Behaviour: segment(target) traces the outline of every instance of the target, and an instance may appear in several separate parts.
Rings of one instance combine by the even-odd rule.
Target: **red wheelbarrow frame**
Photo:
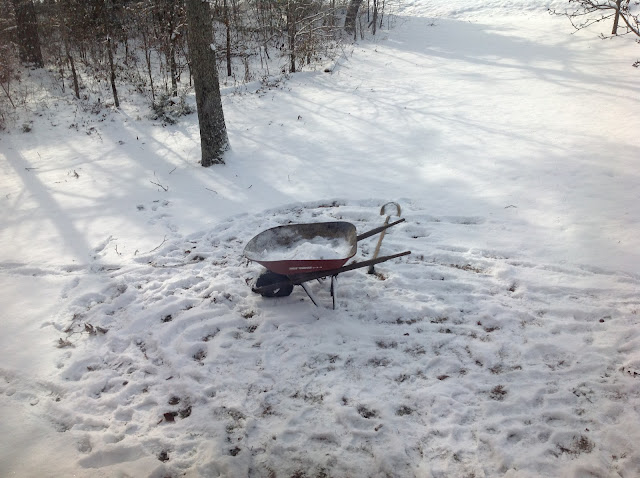
[[[334,309],[336,302],[336,276],[341,273],[356,269],[370,266],[410,254],[411,250],[399,253],[344,265],[357,251],[357,242],[382,232],[389,228],[405,221],[403,218],[392,223],[381,226],[359,235],[355,235],[355,226],[350,223],[340,221],[310,224],[296,224],[275,227],[262,232],[249,241],[245,248],[244,255],[250,260],[261,264],[275,277],[266,284],[252,287],[253,291],[267,297],[290,295],[294,285],[300,285],[305,291],[313,303],[317,306],[317,301],[305,283],[309,281],[327,277],[331,277],[331,291]],[[256,251],[273,244],[275,242],[285,246],[292,239],[309,239],[317,235],[329,238],[341,237],[349,241],[351,247],[347,257],[336,259],[279,260],[263,260]],[[283,293],[275,294],[282,289]]]

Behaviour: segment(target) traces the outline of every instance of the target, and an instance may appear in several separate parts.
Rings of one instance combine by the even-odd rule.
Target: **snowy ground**
[[[81,112],[66,98],[44,105],[29,134],[15,130],[0,135],[1,170],[0,291],[4,329],[0,341],[0,429],[8,439],[0,450],[2,476],[112,476],[339,477],[518,476],[632,477],[640,475],[640,327],[640,259],[639,76],[630,65],[639,55],[631,39],[599,40],[596,31],[573,34],[566,19],[546,15],[544,7],[565,2],[485,1],[409,2],[392,30],[347,52],[332,73],[303,73],[269,86],[255,84],[244,94],[225,89],[224,104],[232,147],[224,167],[200,169],[196,115],[168,128],[152,123],[141,105],[98,116]],[[412,255],[377,266],[378,276],[359,270],[340,275],[338,310],[331,310],[327,283],[313,285],[322,307],[314,307],[299,287],[287,298],[265,299],[252,293],[248,284],[262,269],[242,258],[244,244],[263,229],[293,222],[350,221],[361,233],[382,223],[379,206],[390,199],[400,202],[406,222],[393,228],[384,240],[383,254],[412,250]],[[374,237],[359,243],[356,261],[370,257],[376,241]]]

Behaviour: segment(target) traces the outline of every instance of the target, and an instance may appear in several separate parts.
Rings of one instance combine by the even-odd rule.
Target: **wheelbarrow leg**
[[[318,306],[318,303],[312,292],[306,283],[305,284],[304,282],[299,284],[304,290],[308,296],[315,306]]]
[[[333,304],[333,309],[335,310],[336,309],[337,297],[337,275],[333,275],[332,277],[331,275],[331,288],[330,288]]]

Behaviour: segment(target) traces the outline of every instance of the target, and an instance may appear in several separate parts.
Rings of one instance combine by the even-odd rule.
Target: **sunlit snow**
[[[238,89],[223,88],[223,102],[231,146],[225,165],[201,169],[197,114],[169,127],[147,119],[148,105],[133,101],[98,115],[78,109],[68,97],[35,108],[31,133],[18,126],[0,134],[1,185],[0,273],[3,332],[0,336],[0,428],[5,439],[0,450],[1,476],[170,477],[635,477],[640,476],[640,154],[640,75],[631,65],[639,53],[632,38],[601,40],[597,29],[574,33],[566,18],[548,15],[545,7],[565,8],[566,1],[419,1],[405,2],[395,19],[375,36],[348,47],[327,73],[309,71]],[[320,305],[315,307],[299,286],[288,297],[267,299],[251,292],[251,284],[264,268],[242,256],[247,241],[267,228],[298,223],[348,221],[361,233],[383,224],[380,207],[390,200],[400,203],[405,222],[388,230],[380,255],[412,250],[410,255],[377,265],[375,275],[362,268],[338,275],[338,304],[333,311],[328,281],[309,283]],[[378,238],[359,241],[355,261],[371,259]]]

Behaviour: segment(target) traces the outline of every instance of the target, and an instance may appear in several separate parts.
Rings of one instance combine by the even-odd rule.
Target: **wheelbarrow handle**
[[[305,282],[330,276],[334,276],[340,273],[360,268],[366,267],[393,259],[411,254],[411,251],[405,251],[400,253],[359,262],[355,262],[337,269],[319,271],[289,276],[286,280],[276,283],[269,284],[264,286],[254,288],[253,291],[259,293],[271,291],[289,285],[300,285]]]
[[[363,233],[357,236],[357,241],[359,241],[365,239],[381,232],[393,226],[403,222],[405,221],[405,217],[400,219],[392,223],[384,225]]]
[[[354,262],[334,270],[313,272],[296,276],[291,276],[291,279],[294,284],[298,284],[301,281],[306,281],[324,277],[336,275],[339,273],[366,267],[411,254],[411,251],[403,251],[405,252],[397,253],[392,255],[380,257],[359,262]]]

